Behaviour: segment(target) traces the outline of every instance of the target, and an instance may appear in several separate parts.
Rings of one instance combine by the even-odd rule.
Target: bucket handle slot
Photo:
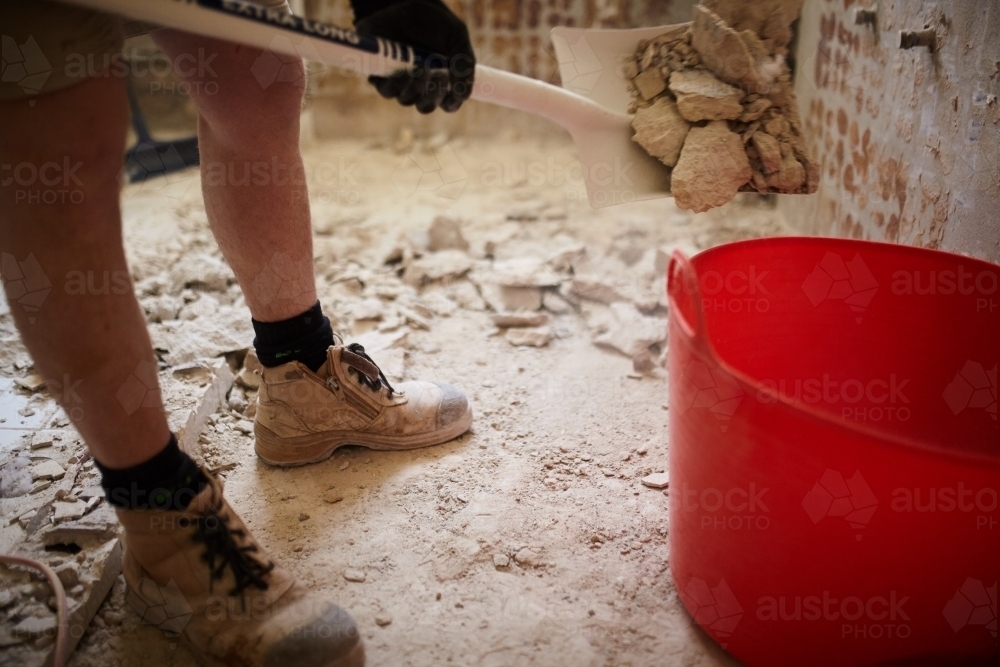
[[[704,314],[702,306],[697,273],[690,261],[680,250],[674,250],[671,256],[667,272],[667,290],[671,316],[676,318],[681,328],[697,349],[707,355],[711,355],[707,340]],[[693,323],[684,313],[693,315]]]

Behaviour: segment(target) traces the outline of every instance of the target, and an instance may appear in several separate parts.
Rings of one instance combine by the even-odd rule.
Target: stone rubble
[[[775,233],[756,219],[693,218],[670,207],[655,222],[671,234],[649,238],[632,230],[649,226],[630,211],[591,234],[580,225],[591,212],[538,197],[513,196],[481,220],[462,210],[424,213],[422,225],[385,234],[363,227],[370,218],[339,218],[328,239],[316,236],[320,298],[326,312],[347,342],[361,343],[392,382],[420,378],[454,382],[468,391],[477,412],[471,448],[492,460],[505,448],[534,465],[537,479],[516,490],[522,507],[546,501],[545,494],[566,493],[567,503],[582,486],[600,483],[624,487],[654,471],[655,449],[645,462],[646,443],[626,441],[615,455],[597,454],[597,444],[618,440],[617,425],[578,441],[541,442],[530,424],[513,423],[527,415],[525,396],[591,393],[582,376],[578,385],[554,383],[536,369],[572,349],[592,349],[597,366],[612,368],[625,385],[657,390],[664,377],[667,304],[664,286],[669,253],[679,248],[689,255],[728,238]],[[249,343],[254,339],[245,302],[221,258],[201,251],[208,243],[206,235],[194,244],[140,257],[134,278],[156,349],[162,401],[186,449],[210,466],[253,466],[252,427],[262,367]],[[0,352],[0,392],[14,392],[22,419],[45,422],[10,455],[0,450],[3,488],[17,488],[18,497],[2,497],[2,523],[39,549],[45,558],[64,557],[57,567],[76,600],[99,605],[104,596],[94,582],[114,580],[118,529],[113,510],[104,499],[97,474],[68,422],[46,412],[54,404],[48,388],[30,389],[33,370],[25,353],[10,349],[4,337]],[[308,532],[325,530],[331,515],[346,522],[364,501],[398,492],[369,479],[368,460],[351,452],[303,473],[328,476],[282,515],[299,536],[282,560],[315,557],[318,545],[308,542]],[[480,553],[443,579],[454,579],[483,564],[493,577],[543,573],[551,552],[513,540],[473,545],[461,553]],[[441,488],[427,488],[434,500],[427,510],[442,516],[481,515],[483,467],[470,479],[458,465]],[[743,101],[741,114],[759,113],[761,139],[735,137],[771,160],[762,175],[793,181],[796,175],[778,137],[793,128],[767,116],[762,103]],[[0,593],[0,646],[25,619],[46,619],[45,599],[21,593],[17,583]],[[624,532],[600,525],[587,534],[586,547],[637,554],[651,538],[636,528]],[[324,574],[372,587],[384,582],[394,564],[351,561],[331,562]],[[708,129],[743,121],[685,121],[666,85],[653,104],[672,105],[684,132],[677,144],[677,159],[683,163],[685,144]],[[119,603],[107,603],[106,612],[91,618],[86,636],[102,637],[116,623],[128,627],[132,614]],[[52,547],[76,544],[85,558],[71,562]],[[406,626],[408,611],[393,609],[395,632]],[[700,56],[692,48],[677,61],[690,69]],[[710,96],[714,89],[678,87],[682,94]],[[765,136],[777,142],[781,165],[774,169],[774,147]],[[35,638],[16,645],[39,652]],[[173,266],[192,247],[195,259]],[[501,395],[503,407],[480,410]],[[378,622],[374,604],[365,623]],[[425,503],[403,503],[418,513]],[[105,574],[90,574],[99,560]]]
[[[802,0],[768,0],[743,4],[728,0],[705,0],[694,7],[692,23],[671,26],[653,40],[642,40],[625,71],[631,76],[633,140],[670,169],[670,186],[678,207],[700,213],[730,201],[739,192],[810,194],[818,186],[818,166],[806,153],[790,73],[786,60],[791,33],[789,27],[801,8]]]

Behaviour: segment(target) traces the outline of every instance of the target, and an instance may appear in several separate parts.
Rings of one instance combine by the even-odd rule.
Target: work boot
[[[326,460],[340,445],[352,444],[387,450],[404,450],[443,443],[464,433],[472,423],[472,409],[462,391],[449,384],[411,381],[392,387],[379,368],[358,343],[345,346],[335,335],[335,344],[328,349],[326,364],[315,373],[298,361],[263,369],[255,420],[256,452],[261,459],[272,465],[295,466]]]
[[[288,572],[272,563],[224,498],[222,481],[203,470],[208,482],[184,511],[116,509],[125,531],[125,553],[123,571],[127,586],[126,601],[145,621],[177,635],[203,665],[249,667],[363,667],[364,649],[356,625],[346,611],[303,586]]]

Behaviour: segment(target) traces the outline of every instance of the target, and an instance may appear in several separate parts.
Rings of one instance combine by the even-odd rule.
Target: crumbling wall
[[[795,88],[809,151],[820,164],[819,192],[809,197],[781,197],[780,208],[791,225],[805,233],[844,236],[902,243],[965,253],[1000,263],[1000,104],[1000,5],[994,0],[856,2],[852,0],[806,0],[799,26]],[[922,41],[933,40],[933,47],[899,48],[899,31],[925,32]],[[875,12],[857,16],[858,9]]]

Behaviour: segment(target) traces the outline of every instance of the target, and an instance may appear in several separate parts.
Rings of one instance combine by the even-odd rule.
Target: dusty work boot
[[[123,571],[127,586],[126,601],[143,619],[180,638],[202,664],[247,667],[363,667],[365,650],[353,619],[343,609],[311,591],[271,561],[224,498],[222,481],[205,471],[208,482],[184,511],[116,509],[125,531],[125,553]]]
[[[327,459],[340,445],[352,444],[387,450],[410,449],[443,443],[464,433],[472,423],[472,409],[462,391],[449,384],[412,381],[391,386],[379,368],[358,343],[344,346],[338,336],[328,351],[327,362],[315,373],[298,361],[263,369],[255,420],[256,452],[261,459],[270,464],[284,466],[302,465]]]

